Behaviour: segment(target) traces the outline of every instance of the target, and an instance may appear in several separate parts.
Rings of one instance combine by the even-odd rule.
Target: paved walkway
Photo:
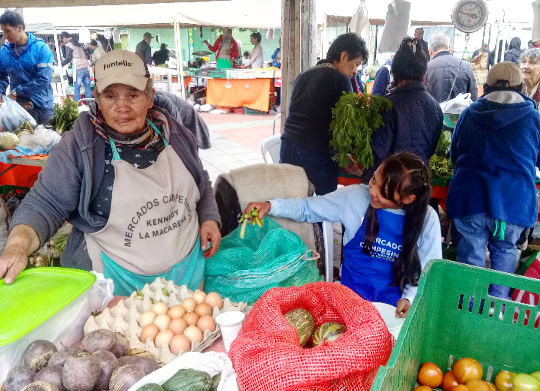
[[[219,174],[237,168],[253,164],[264,163],[261,152],[261,145],[264,140],[272,135],[275,115],[264,115],[260,116],[232,114],[215,114],[201,113],[202,117],[209,126],[212,148],[205,150],[200,150],[199,154],[205,168],[210,176],[213,183]],[[276,122],[276,133],[279,133],[280,118]]]

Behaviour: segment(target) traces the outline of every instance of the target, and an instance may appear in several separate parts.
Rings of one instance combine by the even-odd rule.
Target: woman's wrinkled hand
[[[5,284],[9,284],[13,283],[18,275],[25,269],[27,265],[28,259],[25,248],[19,245],[7,245],[3,253],[0,257],[0,279],[4,278]]]
[[[269,212],[271,207],[271,203],[267,201],[268,202],[252,202],[248,204],[243,213],[243,214],[247,214],[253,208],[257,209],[259,213],[258,218],[262,220],[263,217]]]
[[[200,229],[200,235],[201,249],[207,251],[204,251],[203,256],[207,259],[211,257],[215,254],[219,247],[221,239],[221,235],[218,224],[216,221],[209,220],[202,223]],[[211,246],[208,250],[207,248],[210,241]]]
[[[398,300],[396,308],[396,317],[399,318],[405,318],[410,308],[411,304],[409,300],[405,299],[401,298],[403,299]]]

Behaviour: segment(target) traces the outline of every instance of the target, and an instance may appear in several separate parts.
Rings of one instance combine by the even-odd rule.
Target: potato
[[[81,352],[83,350],[77,347],[68,347],[70,348],[65,348],[53,354],[50,358],[48,364],[48,366],[59,366],[63,367],[64,364],[67,358],[75,353]]]
[[[36,340],[29,345],[26,349],[23,354],[21,366],[28,367],[36,371],[39,371],[47,365],[49,360],[52,355],[58,351],[56,347],[52,342],[44,340]]]
[[[119,367],[113,372],[109,385],[109,391],[127,391],[137,382],[141,379],[147,375],[139,366],[131,364],[132,365],[126,365]]]
[[[35,375],[34,382],[42,381],[53,384],[57,387],[59,391],[66,391],[66,389],[62,383],[62,366],[58,365],[56,366],[52,366],[48,365],[48,366],[44,368]]]
[[[120,366],[129,365],[136,365],[142,369],[146,373],[144,374],[149,374],[160,368],[159,367],[157,361],[154,359],[149,357],[135,356],[125,356],[118,358],[118,362]]]
[[[93,354],[97,359],[100,366],[100,373],[97,380],[93,390],[98,391],[108,390],[111,376],[115,369],[119,366],[118,361],[116,357],[113,353],[106,350],[100,350],[93,353]]]
[[[57,387],[53,384],[43,381],[38,381],[31,383],[24,387],[21,391],[59,391]]]
[[[96,357],[86,351],[82,351],[67,358],[63,367],[62,376],[62,382],[66,389],[70,391],[89,391],[93,389],[97,381],[100,374],[100,366]]]
[[[117,332],[115,333],[116,337],[116,341],[113,348],[110,351],[115,354],[116,357],[128,356],[130,353],[130,345],[129,341],[125,336],[124,334]]]
[[[5,383],[5,387],[6,391],[19,391],[27,385],[33,382],[37,372],[30,368],[20,366],[16,366],[9,371]]]
[[[83,350],[92,353],[99,350],[105,350],[112,351],[115,347],[117,341],[116,334],[110,330],[104,329],[99,329],[89,333],[83,338],[82,345]]]

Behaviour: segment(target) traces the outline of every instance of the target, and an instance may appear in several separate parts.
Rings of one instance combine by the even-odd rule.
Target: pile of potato
[[[65,348],[59,351],[53,343],[43,340],[38,340],[31,343],[25,351],[20,365],[11,369],[4,385],[6,391],[126,391],[138,381],[159,368],[156,358],[141,356],[130,356],[130,349],[129,342],[123,334],[104,329],[100,329],[87,334],[82,341],[82,348],[74,347]]]

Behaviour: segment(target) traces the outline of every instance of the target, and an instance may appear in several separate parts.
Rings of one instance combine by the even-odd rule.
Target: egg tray
[[[192,297],[194,292],[188,289],[186,285],[179,287],[172,282],[159,277],[152,284],[146,284],[141,290],[142,300],[137,292],[133,292],[129,298],[119,301],[115,307],[105,309],[100,315],[89,317],[84,326],[85,335],[98,329],[108,329],[115,332],[121,332],[129,339],[131,349],[146,349],[166,364],[185,352],[175,355],[170,351],[168,344],[159,349],[155,345],[153,339],[149,339],[144,343],[139,340],[142,329],[139,325],[140,318],[143,313],[152,309],[153,305],[152,300],[156,302],[162,301],[170,308],[176,305],[180,305],[184,299]],[[200,352],[212,345],[221,335],[220,327],[217,323],[214,333],[207,329],[204,333],[202,342],[192,341],[191,346],[191,352]],[[247,308],[247,302],[234,303],[224,297],[221,311],[217,306],[213,308],[212,316],[215,320],[220,313],[231,311],[240,311],[245,313]],[[169,293],[168,297],[163,291],[163,287]]]

